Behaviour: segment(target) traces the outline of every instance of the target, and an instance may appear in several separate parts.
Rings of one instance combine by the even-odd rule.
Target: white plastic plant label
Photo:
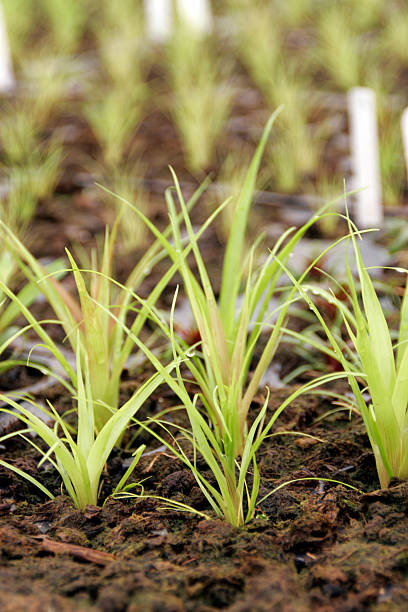
[[[205,34],[211,32],[213,25],[213,21],[211,7],[209,0],[177,0],[177,6],[180,17],[186,21],[192,28],[198,32]]]
[[[357,87],[348,91],[348,106],[351,150],[353,173],[353,189],[362,189],[354,195],[356,203],[355,219],[358,226],[363,228],[372,227],[381,227],[383,219],[378,137],[375,92],[369,88]]]
[[[401,125],[402,137],[404,152],[405,164],[407,175],[408,177],[408,107],[403,110],[401,121]]]
[[[159,43],[165,42],[171,34],[173,22],[172,7],[172,0],[144,0],[145,18],[147,36],[152,42]]]
[[[6,93],[12,90],[15,86],[15,80],[13,71],[6,27],[2,6],[0,2],[0,92]]]

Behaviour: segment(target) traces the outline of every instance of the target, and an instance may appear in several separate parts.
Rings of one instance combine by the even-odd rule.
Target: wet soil
[[[0,465],[0,609],[5,612],[26,611],[179,612],[225,610],[232,612],[306,611],[339,612],[406,610],[408,595],[408,484],[394,483],[388,491],[379,491],[373,454],[360,419],[341,413],[316,421],[332,407],[328,399],[311,395],[295,402],[281,416],[273,433],[282,433],[266,440],[258,455],[262,486],[260,498],[279,485],[290,482],[257,506],[255,518],[243,528],[234,528],[214,516],[210,519],[160,508],[164,504],[151,498],[120,500],[108,499],[103,507],[88,507],[84,513],[75,509],[69,499],[61,494],[60,483],[50,463],[38,470],[35,450],[13,437],[0,445],[0,456],[43,482],[57,496],[50,502],[31,485]],[[53,200],[41,203],[32,227],[30,246],[37,257],[60,257],[66,245],[94,246],[110,215],[96,192],[83,190],[82,170],[74,147]],[[149,444],[131,479],[143,482],[145,493],[181,501],[212,517],[210,509],[192,475],[169,453],[156,448],[151,439],[141,436],[137,442]],[[167,165],[170,159],[185,182],[193,180],[182,168],[181,148],[170,123],[158,112],[145,119],[140,131],[140,148],[151,152],[156,162],[149,166],[148,179],[168,179]],[[41,402],[46,398],[61,412],[71,408],[72,400],[58,383],[42,391],[34,390],[39,376],[29,368],[7,371],[0,379],[1,391],[28,387]],[[200,246],[216,291],[220,282],[220,236],[211,228]],[[125,471],[130,454],[123,451],[110,458],[103,479],[100,501],[105,500]],[[144,418],[177,403],[171,392],[162,387],[150,399],[139,418]],[[163,198],[152,189],[148,215],[161,227],[168,223]],[[248,107],[242,102],[242,117],[230,122],[229,145],[234,137],[238,148],[249,137],[233,127],[250,124]],[[256,208],[251,221],[255,227],[269,228],[278,218],[275,207],[264,206],[260,215]],[[124,280],[137,261],[137,251],[116,261],[117,278]],[[121,387],[124,401],[147,374],[146,369],[136,377],[128,374]],[[290,388],[271,390],[269,411],[277,407],[290,392]],[[159,306],[169,306],[178,279],[174,277]],[[147,276],[139,293],[147,296],[159,277]],[[287,369],[289,362],[295,369],[297,359],[286,350],[278,358]],[[192,222],[201,223],[209,210],[204,206],[196,206]],[[36,316],[52,316],[42,301],[32,305]],[[304,432],[324,441],[290,435],[284,432]],[[78,146],[90,141],[89,131],[83,130]],[[263,401],[261,394],[252,407],[252,417]],[[279,235],[282,225],[272,230]],[[323,481],[330,478],[344,484]]]
[[[60,481],[49,463],[37,468],[39,456],[22,441],[13,438],[0,445],[0,457],[40,479],[57,497],[50,502],[32,485],[0,466],[0,609],[6,612],[33,611],[173,612],[227,610],[232,612],[309,611],[405,610],[408,597],[408,485],[396,482],[388,491],[379,491],[373,456],[361,420],[340,412],[318,421],[332,406],[329,399],[310,395],[294,402],[280,417],[273,432],[283,434],[266,439],[258,457],[262,485],[260,498],[281,484],[294,480],[257,505],[256,517],[243,528],[233,528],[213,515],[193,477],[170,452],[164,452],[145,434],[136,441],[149,445],[131,479],[143,482],[145,493],[184,502],[212,517],[210,521],[199,516],[161,508],[164,503],[150,499],[107,500],[103,507],[88,507],[84,513],[75,509],[69,499],[61,494]],[[55,203],[41,207],[32,230],[44,239],[36,244],[36,256],[60,256],[62,246],[78,235],[84,246],[91,246],[105,225],[103,210],[91,199],[73,191],[65,205],[71,207],[70,223]],[[39,375],[29,367],[7,371],[0,379],[1,391],[27,387],[41,402],[47,398],[61,413],[72,407],[72,400],[59,384],[38,389]],[[131,453],[122,451],[111,457],[105,470],[100,498],[102,504],[124,473]],[[219,283],[222,244],[212,228],[200,245],[216,289]],[[155,393],[138,416],[143,419],[178,402],[164,386]],[[137,375],[125,371],[121,398],[123,402],[149,373],[144,366]],[[296,368],[298,360],[291,347],[283,344],[278,359],[281,376]],[[137,253],[116,259],[117,272],[122,281],[134,265]],[[290,388],[272,389],[269,408],[272,412],[289,394]],[[39,318],[53,316],[41,299],[32,308]],[[153,274],[146,278],[140,292],[147,295],[159,278]],[[175,277],[160,304],[168,307],[177,281]],[[264,401],[261,393],[252,406],[252,418]],[[163,214],[152,206],[152,213],[158,222],[165,223]],[[324,440],[289,435],[283,432],[302,432]],[[17,426],[6,422],[1,433]],[[180,411],[173,417],[186,424]],[[320,479],[333,479],[343,484],[330,483]],[[206,213],[198,209],[197,220]]]
[[[38,473],[36,455],[16,440],[5,442],[2,452],[13,464],[40,478],[57,496],[48,502],[32,485],[0,467],[0,608],[5,611],[82,610],[109,611],[200,611],[227,610],[232,612],[283,610],[355,611],[360,610],[405,610],[408,590],[408,484],[396,483],[387,491],[379,491],[373,457],[360,420],[338,413],[316,422],[330,405],[324,398],[312,396],[296,400],[280,418],[276,431],[301,431],[321,438],[325,442],[285,434],[267,439],[259,454],[263,496],[279,484],[301,478],[331,478],[345,484],[330,483],[322,480],[301,480],[283,487],[257,506],[256,517],[242,529],[235,528],[214,517],[209,520],[191,514],[160,509],[163,503],[152,499],[107,500],[104,507],[88,507],[84,513],[74,509],[70,499],[59,494],[59,481],[50,465]],[[135,483],[144,480],[145,493],[185,502],[212,517],[207,503],[193,477],[176,458],[159,448],[142,458],[133,476]],[[100,500],[105,499],[124,471],[124,462],[130,453],[120,452],[108,462]],[[157,391],[145,411],[152,412],[175,401],[165,388]],[[287,396],[289,389],[280,389],[271,393],[271,411]],[[125,396],[133,384],[126,383],[123,390]],[[52,400],[58,402],[58,387]],[[359,490],[347,488],[349,483]]]

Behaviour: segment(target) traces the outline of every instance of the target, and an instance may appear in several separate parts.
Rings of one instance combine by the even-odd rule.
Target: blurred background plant
[[[147,233],[146,227],[134,209],[123,202],[125,199],[143,214],[148,215],[148,195],[144,186],[143,181],[146,172],[146,168],[141,159],[118,168],[107,175],[103,184],[124,200],[112,196],[109,192],[103,191],[102,198],[114,218],[118,218],[118,230],[121,238],[117,242],[118,251],[124,255],[132,253],[135,249],[139,249],[146,245]]]
[[[167,77],[171,90],[170,112],[181,138],[188,169],[194,174],[199,174],[208,169],[213,160],[217,142],[225,126],[231,107],[233,95],[233,86],[231,82],[231,60],[220,57],[214,41],[197,33],[186,25],[183,21],[179,21],[176,29],[166,48],[166,64]]]
[[[131,147],[138,127],[145,114],[150,94],[148,85],[146,81],[149,70],[149,54],[143,42],[143,18],[140,6],[131,0],[122,1],[119,11],[114,4],[105,0],[100,6],[93,24],[93,33],[95,37],[102,70],[88,84],[88,94],[83,105],[83,111],[101,151],[102,164],[110,171],[118,167]]]
[[[39,0],[34,6],[30,0],[4,0],[4,9],[20,90],[14,113],[7,109],[2,139],[5,143],[12,115],[23,136],[15,145],[26,150],[9,154],[13,157],[29,153],[37,137],[58,124],[65,136],[67,118],[84,128],[84,118],[88,127],[86,148],[77,152],[81,165],[94,177],[128,173],[121,169],[148,157],[148,166],[156,143],[149,144],[149,128],[155,125],[182,164],[196,179],[211,169],[225,182],[222,165],[225,138],[234,138],[236,150],[256,142],[266,116],[281,104],[285,105],[261,166],[260,185],[273,191],[314,193],[326,175],[341,181],[350,172],[345,151],[339,157],[339,165],[326,163],[327,147],[337,129],[347,131],[347,121],[339,122],[336,114],[346,115],[345,99],[330,97],[356,86],[371,86],[378,94],[380,147],[385,204],[395,205],[404,195],[405,183],[396,116],[408,102],[404,93],[408,59],[405,42],[407,15],[401,0],[322,1],[302,0],[271,1],[227,0],[212,3],[216,16],[214,34],[201,34],[174,12],[174,34],[162,45],[153,45],[147,40],[143,3],[138,0],[122,0],[119,11],[114,2],[90,0]],[[169,129],[169,119],[179,138],[174,140],[174,130]]]

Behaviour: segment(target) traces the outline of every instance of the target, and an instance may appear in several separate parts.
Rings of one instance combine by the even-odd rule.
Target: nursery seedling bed
[[[112,3],[40,1],[39,20],[26,0],[16,15],[15,0],[2,1],[17,34],[10,30],[18,88],[2,100],[0,193],[5,203],[23,205],[19,180],[49,166],[40,196],[30,183],[35,212],[30,220],[12,228],[36,257],[51,261],[64,256],[67,246],[81,267],[86,267],[91,249],[101,244],[106,225],[112,227],[121,204],[96,185],[95,181],[135,202],[161,232],[170,222],[163,192],[173,181],[167,165],[173,166],[187,200],[208,174],[213,180],[190,213],[194,229],[199,228],[232,188],[241,193],[240,175],[244,176],[270,113],[283,101],[289,114],[278,117],[259,168],[257,187],[249,217],[246,248],[264,231],[263,257],[290,225],[301,226],[325,201],[343,193],[343,179],[351,176],[346,91],[357,85],[377,86],[385,214],[402,220],[407,214],[407,192],[397,117],[407,102],[402,93],[408,77],[404,39],[388,53],[392,30],[398,38],[398,0],[379,6],[370,0],[374,21],[355,7],[356,23],[347,25],[348,8],[336,16],[329,3],[303,3],[303,21],[285,22],[285,7],[297,2],[276,3],[265,39],[261,21],[252,21],[267,3],[248,3],[247,19],[216,18],[216,32],[190,72],[181,72],[189,52],[151,45],[138,28],[134,2],[123,2],[122,10],[108,10]],[[1,440],[0,459],[42,482],[56,498],[50,501],[32,483],[0,465],[0,611],[207,612],[224,609],[233,612],[304,612],[405,611],[408,597],[408,484],[394,480],[381,491],[373,451],[360,416],[339,410],[330,395],[302,395],[285,409],[256,453],[261,482],[258,500],[277,488],[265,501],[257,503],[254,518],[239,529],[215,517],[193,474],[159,441],[133,425],[106,461],[97,506],[75,509],[49,459],[39,466],[40,454],[18,437]],[[268,419],[299,384],[340,367],[334,358],[306,354],[287,342],[281,343],[271,367]],[[29,393],[42,407],[48,402],[75,427],[77,399],[49,375],[25,366],[8,370],[0,375],[0,392],[17,397]],[[215,294],[219,299],[228,222],[221,214],[200,239],[200,251]],[[313,224],[286,265],[300,274],[322,248],[323,240],[347,234],[347,224],[336,219],[333,225]],[[154,305],[168,315],[179,284],[177,333],[203,345],[205,339],[189,324],[184,275],[178,271]],[[145,401],[136,415],[140,420],[166,413],[171,424],[191,430],[185,411],[170,411],[182,401],[164,384]],[[112,275],[123,283],[147,249],[150,238],[132,236],[131,247],[126,249],[126,227],[119,225]],[[129,481],[143,484],[144,498],[108,499],[132,462],[132,453],[140,443],[147,446]],[[131,369],[126,361],[121,380],[119,405],[123,405],[155,371],[146,361]],[[406,267],[406,255],[400,249],[408,239],[401,222],[393,228],[394,257],[379,262],[374,238],[375,262],[363,255],[365,266],[386,264]],[[280,50],[271,64],[260,66],[279,90],[279,96],[258,74],[250,54],[254,38],[259,52],[267,39],[266,62],[276,40]],[[22,359],[39,357],[38,338],[31,329],[11,347]],[[189,120],[188,131],[182,131],[189,104],[177,115],[185,91],[192,109],[210,83],[210,106]],[[166,258],[146,276],[136,292],[147,299],[170,265]],[[44,327],[72,365],[76,358],[62,327],[48,323]],[[56,5],[77,11],[77,41],[65,40],[73,27],[51,10]],[[38,295],[29,310],[39,320],[56,318],[55,311]],[[266,396],[262,382],[248,412],[249,429],[264,406]],[[0,413],[0,437],[21,427],[14,414]],[[219,129],[212,132],[211,120],[225,100],[230,100]],[[404,291],[394,269],[375,279]],[[188,505],[209,517],[167,508],[164,499]],[[197,455],[197,468],[210,484],[216,483],[203,457]],[[239,3],[214,2],[215,13],[234,13]],[[295,334],[312,320],[290,317],[288,326]],[[30,56],[40,58],[46,76],[31,74]],[[209,134],[209,154],[197,162],[193,155]],[[54,135],[61,147],[57,174],[53,175]],[[57,64],[51,63],[60,36],[67,45]],[[262,338],[254,354],[252,368],[260,361],[268,338]],[[77,291],[72,272],[60,280],[67,291]],[[350,393],[346,383],[337,381],[330,391]],[[365,45],[375,47],[372,75]],[[257,479],[252,466],[246,476],[249,490]],[[190,254],[186,261],[198,279],[197,262]],[[335,317],[329,303],[321,307],[325,318]],[[346,51],[348,45],[355,54],[333,56],[331,49]],[[380,288],[380,298],[390,304],[394,296]],[[143,339],[154,326],[150,321],[138,335]],[[342,66],[356,73],[344,82]],[[311,282],[323,280],[316,268],[310,275]],[[157,423],[151,426],[155,434],[167,437]],[[14,290],[23,279],[6,278]],[[32,440],[46,453],[45,443],[33,435]],[[55,359],[44,364],[56,374]],[[187,383],[188,399],[198,390]],[[183,44],[185,32],[179,29],[176,40]],[[122,135],[123,118],[131,118]],[[138,219],[128,225],[137,232]],[[226,59],[225,72],[217,58]],[[22,316],[13,323],[27,325]],[[136,203],[139,186],[144,196]]]
[[[61,496],[46,502],[33,487],[2,468],[0,472],[0,554],[1,607],[4,611],[53,609],[67,611],[81,610],[208,611],[223,609],[232,611],[307,610],[404,610],[407,585],[407,484],[396,483],[387,491],[373,491],[376,481],[375,463],[365,434],[357,419],[334,414],[322,424],[313,422],[327,410],[327,401],[306,397],[295,402],[280,420],[280,429],[300,431],[324,438],[325,444],[308,438],[279,437],[279,443],[264,444],[258,456],[263,480],[263,494],[276,485],[295,478],[330,477],[361,488],[364,493],[321,481],[301,481],[280,489],[257,509],[256,518],[243,529],[234,528],[219,520],[204,520],[189,514],[159,509],[161,503],[150,499],[120,501],[108,500],[104,508],[88,507],[83,514],[75,509],[68,498]],[[143,457],[134,474],[135,482],[144,478],[145,493],[160,495],[188,503],[199,509],[207,509],[206,503],[191,474],[175,458],[160,450]],[[7,445],[7,454],[21,467],[35,474],[36,464],[31,451],[23,450],[23,444],[14,442]],[[117,454],[109,463],[102,490],[108,492],[120,477],[124,456]],[[288,391],[281,390],[271,393],[270,408],[278,405]],[[58,486],[51,470],[41,475],[57,495]],[[160,400],[160,408],[173,399],[157,392],[150,409]]]
[[[1,453],[17,467],[39,477],[57,497],[48,502],[35,488],[6,469],[0,467],[0,604],[2,611],[53,609],[57,610],[148,611],[230,610],[234,612],[282,610],[403,610],[408,586],[406,577],[408,534],[407,485],[395,482],[389,491],[374,491],[378,485],[374,459],[360,419],[340,413],[316,424],[315,419],[331,409],[329,400],[307,397],[297,401],[281,415],[275,431],[298,431],[321,438],[326,442],[284,434],[266,441],[259,451],[259,465],[262,478],[261,495],[290,480],[306,478],[332,478],[346,484],[340,485],[310,479],[285,486],[258,507],[255,519],[242,529],[234,528],[219,520],[207,520],[185,513],[159,509],[162,503],[152,500],[108,500],[104,508],[88,507],[84,513],[75,509],[68,498],[58,495],[61,486],[50,465],[38,472],[38,456],[22,442],[8,441]],[[87,248],[93,245],[107,218],[93,195],[75,190],[42,207],[32,224],[36,256],[60,257],[64,245],[76,238]],[[208,513],[208,506],[193,477],[183,466],[146,436],[139,440],[149,445],[131,480],[144,480],[145,493],[181,501]],[[211,227],[199,243],[214,285],[218,287],[222,246],[215,229]],[[109,494],[122,476],[129,454],[117,453],[108,461],[100,500]],[[139,415],[142,419],[178,402],[170,390],[155,393]],[[46,396],[61,413],[72,407],[72,399],[59,384],[37,394],[39,401]],[[136,253],[115,258],[119,278],[125,278],[137,257]],[[161,198],[153,194],[151,214],[159,225],[166,225]],[[141,379],[133,376],[122,383],[121,399],[125,401]],[[270,409],[276,408],[291,391],[288,387],[271,392]],[[38,319],[51,317],[49,307],[40,299],[32,307]],[[285,346],[276,359],[294,369],[298,363]],[[168,307],[179,278],[175,277],[159,303]],[[161,276],[148,275],[141,290],[147,295]],[[275,211],[262,206],[263,218],[273,219]],[[204,208],[194,211],[198,224],[207,215]],[[31,380],[21,380],[22,387],[39,381],[36,373]],[[69,222],[61,206],[70,209]],[[359,488],[359,492],[346,488],[347,483]],[[56,340],[62,343],[63,337],[57,333]],[[256,227],[259,222],[258,212],[254,218]]]
[[[282,414],[274,431],[298,431],[321,438],[326,442],[288,435],[268,439],[259,451],[259,464],[262,480],[261,496],[289,480],[307,478],[332,478],[346,485],[310,479],[285,486],[258,507],[255,519],[239,530],[219,520],[207,520],[185,513],[159,509],[162,503],[152,500],[108,500],[104,508],[88,507],[84,513],[75,509],[68,498],[59,495],[60,484],[50,465],[38,472],[38,456],[22,442],[8,441],[0,454],[33,476],[38,476],[57,497],[49,502],[35,488],[1,466],[0,471],[0,608],[5,611],[54,609],[58,612],[84,610],[107,611],[196,611],[229,610],[233,612],[281,610],[335,610],[403,610],[408,586],[406,575],[408,538],[408,486],[395,482],[389,491],[375,491],[378,485],[374,458],[360,419],[354,416],[350,422],[342,412],[319,423],[314,420],[330,409],[330,401],[309,396],[297,401]],[[31,226],[35,256],[61,256],[64,245],[76,238],[86,248],[93,246],[107,219],[93,193],[70,191],[40,209]],[[131,479],[144,482],[145,493],[181,501],[208,513],[208,506],[192,475],[173,456],[158,449],[147,435],[139,440],[149,445]],[[199,244],[216,289],[218,285],[222,247],[215,228],[210,228]],[[122,476],[129,454],[119,452],[108,461],[100,500],[108,496]],[[144,418],[178,402],[166,389],[154,394],[138,417]],[[39,401],[47,397],[61,413],[71,408],[72,399],[58,384],[37,395]],[[115,258],[118,278],[123,279],[133,267],[137,252]],[[161,196],[152,195],[151,215],[163,228],[166,222]],[[285,387],[271,392],[270,409],[278,406],[291,390]],[[38,319],[52,316],[45,302],[39,299],[32,307]],[[179,278],[175,276],[159,303],[168,308]],[[141,380],[133,376],[122,383],[122,401]],[[148,295],[161,275],[149,274],[140,290]],[[285,347],[277,359],[285,365],[293,357],[292,370],[297,361]],[[262,219],[276,220],[274,209],[262,205]],[[194,213],[199,224],[206,215],[206,209],[198,207]],[[29,386],[39,380],[36,373],[32,380],[22,379],[21,386]],[[259,223],[260,211],[255,209],[254,230]],[[61,343],[64,337],[57,331],[56,340]],[[359,492],[347,488],[346,483],[359,488]],[[70,210],[68,221],[64,210]]]

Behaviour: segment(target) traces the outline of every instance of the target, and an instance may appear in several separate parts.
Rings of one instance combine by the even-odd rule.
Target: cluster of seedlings
[[[199,180],[210,171],[215,172],[219,182],[231,183],[232,175],[241,175],[252,153],[250,144],[257,141],[266,119],[280,104],[285,105],[265,153],[265,160],[260,175],[260,185],[271,191],[313,193],[328,199],[341,192],[343,177],[350,174],[346,128],[346,92],[356,86],[370,87],[377,96],[382,183],[385,204],[398,205],[406,185],[400,126],[401,112],[408,102],[401,93],[407,78],[406,18],[403,1],[364,0],[356,7],[352,0],[314,2],[293,0],[272,2],[240,0],[213,2],[214,30],[209,37],[198,33],[180,18],[175,20],[173,34],[161,45],[151,44],[147,38],[144,6],[141,0],[124,0],[119,10],[108,1],[77,0],[67,4],[59,0],[4,0],[4,9],[13,59],[19,77],[16,97],[2,108],[3,177],[10,185],[9,200],[25,199],[27,220],[37,200],[47,198],[61,173],[72,172],[72,156],[77,170],[91,178],[96,177],[116,192],[120,192],[146,212],[147,199],[142,178],[157,178],[170,160]],[[164,140],[172,140],[174,150],[151,172],[150,126],[162,132]],[[146,236],[137,216],[129,212],[127,223],[122,225],[124,251]],[[111,207],[115,201],[107,197]]]
[[[381,487],[387,487],[392,478],[408,478],[407,412],[408,358],[408,291],[403,291],[398,332],[390,331],[372,280],[364,266],[357,243],[362,236],[345,211],[346,233],[313,260],[301,274],[292,273],[289,260],[301,238],[318,220],[335,214],[328,203],[300,229],[290,228],[278,239],[263,261],[259,258],[260,239],[248,247],[244,239],[259,167],[277,111],[269,120],[250,164],[237,201],[225,249],[219,295],[215,293],[198,241],[219,213],[230,203],[228,198],[198,227],[192,225],[190,213],[205,189],[205,181],[187,202],[173,170],[174,185],[165,194],[170,224],[162,231],[139,210],[120,196],[124,218],[129,208],[152,233],[154,241],[123,284],[111,276],[118,220],[110,232],[107,228],[100,261],[92,254],[88,267],[80,266],[68,250],[68,267],[60,260],[47,269],[27,249],[11,227],[1,220],[0,231],[5,254],[26,281],[19,293],[1,279],[1,355],[24,334],[35,334],[38,343],[47,349],[59,367],[51,370],[36,362],[35,349],[28,359],[31,366],[56,377],[73,397],[75,410],[60,414],[50,402],[46,408],[26,396],[23,403],[17,393],[0,395],[0,411],[16,415],[25,428],[3,435],[0,444],[16,436],[23,437],[59,474],[65,490],[80,509],[103,502],[99,497],[102,472],[114,448],[120,446],[129,427],[135,425],[153,436],[190,469],[209,506],[208,514],[169,499],[164,504],[208,516],[212,513],[239,527],[251,519],[266,497],[259,498],[261,478],[257,465],[257,451],[273,433],[273,427],[280,414],[297,396],[317,390],[325,383],[347,378],[353,395],[336,395],[337,402],[363,419],[375,458]],[[260,407],[253,401],[285,334],[331,358],[339,367],[297,387],[270,416],[267,389]],[[312,275],[327,252],[343,241],[350,242],[358,271],[355,277],[346,261],[347,287],[330,278],[328,287],[312,283]],[[160,384],[170,388],[188,417],[189,427],[181,427],[162,413],[139,421],[138,412]],[[176,273],[182,278],[180,287],[187,299],[197,333],[191,342],[178,333],[175,318],[178,288],[168,312],[158,309],[157,303]],[[122,373],[136,352],[153,372],[122,405],[119,392]],[[319,332],[309,336],[287,328],[288,317],[294,304],[304,302],[316,318]],[[139,444],[130,465],[111,494],[116,497],[143,496],[143,484],[128,480],[146,447]],[[165,271],[148,296],[141,299],[137,289],[158,263],[165,263]],[[54,319],[38,320],[30,306],[40,292],[56,315]],[[56,492],[3,458],[0,463],[27,479],[51,499]],[[318,300],[335,308],[342,325],[329,325]],[[70,351],[63,349],[54,339],[49,326],[61,326]],[[64,286],[63,277],[73,275],[77,299]],[[3,359],[1,370],[16,366],[18,361]]]
[[[408,231],[406,215],[408,151],[407,46],[408,19],[405,0],[55,0],[0,0],[0,513],[1,603],[8,609],[194,610],[351,609],[405,609],[407,587],[408,375]],[[2,80],[2,13],[9,43],[13,78],[6,89]],[[374,190],[382,220],[363,218],[363,199],[374,210]],[[365,95],[372,102],[363,122],[352,110]],[[193,21],[195,6],[210,6],[210,20]],[[365,172],[359,172],[356,154],[360,134]],[[167,5],[172,28],[158,23]]]

